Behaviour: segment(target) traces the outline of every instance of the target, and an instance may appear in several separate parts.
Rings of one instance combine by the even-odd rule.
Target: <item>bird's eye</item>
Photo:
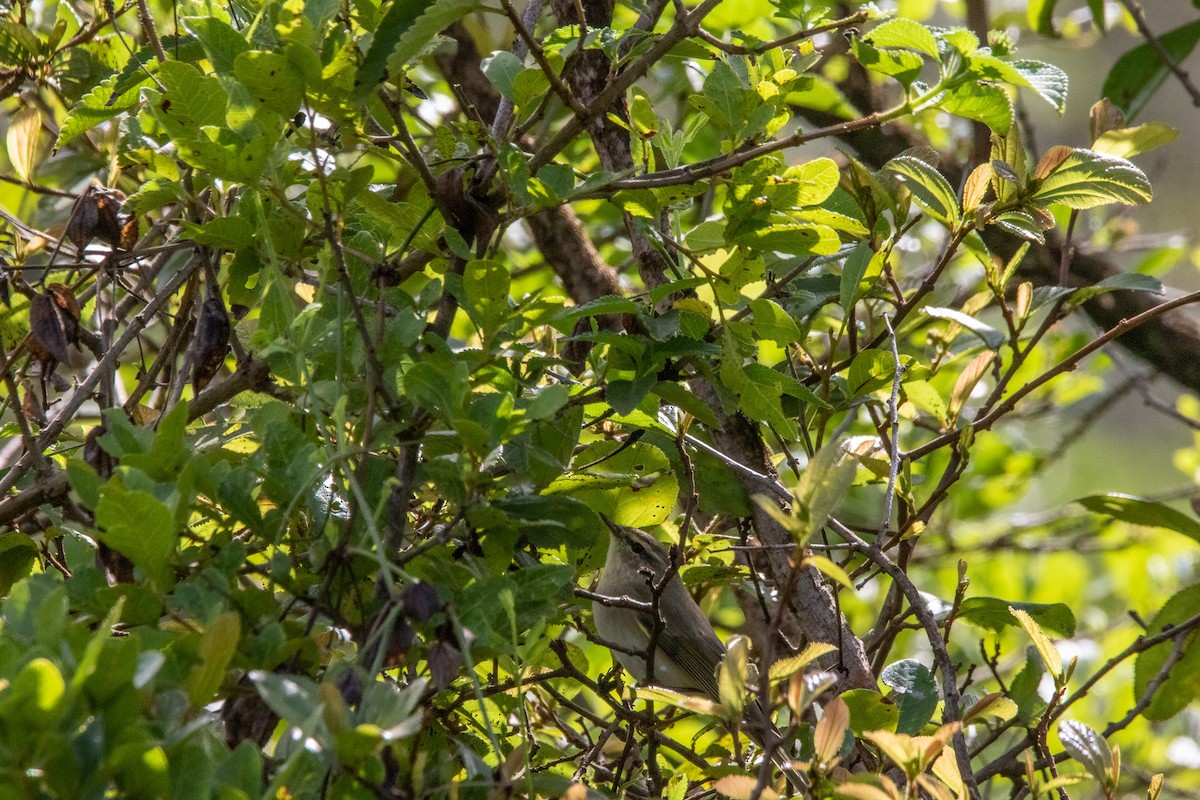
[[[630,544],[631,548],[638,557],[647,558],[647,551],[641,543],[633,540]]]

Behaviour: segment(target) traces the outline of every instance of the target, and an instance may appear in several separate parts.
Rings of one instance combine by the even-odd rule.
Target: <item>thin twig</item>
[[[898,407],[903,375],[905,370],[900,360],[897,338],[889,317],[885,314],[883,318],[889,335],[894,364],[893,384],[887,407],[890,426],[889,459],[889,475],[884,499],[879,532],[877,538],[877,543],[883,541],[887,534],[891,519],[900,461],[899,444],[899,426]]]
[[[1056,366],[1022,386],[988,413],[972,421],[971,426],[976,430],[987,430],[1012,409],[1023,399],[1056,377],[1071,371],[1086,357],[1122,335],[1172,310],[1200,301],[1200,290],[1161,304],[1123,321],[1061,361]],[[954,430],[940,436],[904,454],[903,458],[916,460],[961,438],[961,431]]]

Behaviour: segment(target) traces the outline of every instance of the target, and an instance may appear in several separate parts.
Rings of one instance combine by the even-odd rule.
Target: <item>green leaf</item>
[[[485,338],[489,337],[510,313],[509,294],[510,274],[506,265],[496,261],[486,260],[471,260],[464,266],[463,285],[465,297],[465,310],[482,330]]]
[[[476,0],[440,0],[430,3],[425,0],[394,0],[373,31],[373,37],[355,79],[356,100],[363,101],[387,76],[387,68],[392,65],[405,66],[437,34],[478,7]]]
[[[1013,111],[1011,98],[1001,86],[973,83],[952,87],[938,99],[938,106],[947,112],[983,123],[999,136],[1006,136],[1013,126]]]
[[[165,482],[178,480],[181,469],[192,455],[191,449],[185,446],[185,437],[187,422],[187,408],[185,404],[179,403],[158,420],[149,449],[143,453],[126,453],[121,460],[122,465],[139,469],[155,480]]]
[[[889,352],[877,349],[868,349],[860,352],[853,360],[847,373],[847,389],[853,397],[860,397],[874,392],[879,389],[893,384],[896,367],[893,355]],[[900,363],[904,364],[906,356],[902,356]]]
[[[162,63],[171,63],[157,61],[154,48],[148,44],[138,50],[136,54],[128,60],[120,71],[117,82],[113,89],[115,95],[122,95],[134,88],[152,83],[151,76],[156,76]],[[173,59],[179,63],[198,62],[207,57],[200,42],[193,35],[164,35],[161,41],[162,46],[171,54]]]
[[[169,61],[160,65],[159,74],[165,88],[168,107],[162,109],[162,118],[166,121],[169,133],[174,137],[177,131],[180,135],[194,136],[202,126],[224,126],[227,94],[215,78],[203,75],[200,70],[191,64]]]
[[[268,151],[274,146],[275,135],[252,121],[244,131],[236,131],[226,124],[226,108],[230,100],[219,78],[202,75],[196,67],[181,62],[169,61],[161,64],[157,70],[166,92],[162,94],[153,90],[145,90],[155,117],[174,142],[182,159],[190,165],[230,181],[247,182],[259,177],[265,165]]]
[[[1064,720],[1059,724],[1058,735],[1063,746],[1070,756],[1080,763],[1090,775],[1104,785],[1108,785],[1112,778],[1113,759],[1111,749],[1103,737],[1085,724],[1072,720]]]
[[[101,488],[104,482],[95,470],[88,464],[79,459],[69,459],[66,464],[66,470],[71,486],[79,496],[82,503],[88,508],[94,510],[99,501]]]
[[[1058,67],[1041,61],[1019,59],[1007,63],[1017,71],[1024,81],[1009,81],[1016,85],[1030,88],[1056,109],[1060,114],[1064,113],[1068,89],[1068,75]]]
[[[796,206],[814,206],[824,202],[836,189],[841,176],[836,163],[830,158],[817,158],[800,165],[788,168],[783,175],[785,180],[799,183],[799,191],[794,201]]]
[[[1175,716],[1200,696],[1200,639],[1193,630],[1186,635],[1182,657],[1175,663],[1166,679],[1159,685],[1147,707],[1142,712],[1142,716],[1151,721],[1164,721]],[[1147,632],[1156,633],[1169,626],[1184,622],[1200,613],[1200,585],[1193,585],[1181,590],[1171,597],[1147,624]],[[1174,641],[1168,640],[1140,653],[1135,660],[1134,672],[1133,701],[1140,701],[1173,653]]]
[[[201,639],[197,654],[199,660],[183,683],[183,688],[187,691],[192,709],[198,709],[210,703],[224,680],[226,670],[236,650],[241,633],[240,616],[235,612],[227,612],[217,617],[206,629]]]
[[[933,167],[913,156],[899,156],[888,161],[882,170],[893,174],[911,191],[916,202],[933,218],[948,225],[956,225],[960,219],[960,214],[956,194],[946,179]]]
[[[568,600],[572,594],[574,568],[561,564],[534,564],[513,572],[483,579],[466,587],[457,599],[462,625],[479,636],[481,643],[497,646],[501,642],[509,642],[513,614],[517,631],[527,631],[537,625],[557,619],[559,603]],[[514,602],[509,609],[496,600],[504,590],[510,591]]]
[[[1010,612],[1017,620],[1029,636],[1042,661],[1054,680],[1056,686],[1060,685],[1064,677],[1061,656],[1057,649],[1045,634],[1040,626],[1029,613],[1010,604]]]
[[[824,556],[818,555],[809,555],[804,558],[804,564],[818,571],[833,581],[849,591],[854,591],[854,584],[845,570],[834,561]]]
[[[686,235],[686,244],[689,249],[701,253],[716,250],[726,246],[725,230],[726,226],[724,221],[710,220],[700,223]]]
[[[904,396],[918,408],[932,415],[940,422],[944,424],[948,418],[948,408],[945,397],[927,381],[923,380],[904,381],[902,387]]]
[[[992,597],[973,597],[965,599],[959,609],[958,616],[967,622],[998,633],[1007,627],[1019,624],[1010,612],[1009,608],[1015,608],[1024,612],[1041,626],[1064,637],[1071,637],[1075,635],[1076,621],[1070,607],[1061,603],[1044,604],[1015,602]]]
[[[458,365],[448,370],[444,363],[439,363],[432,354],[428,361],[417,362],[404,373],[403,382],[405,392],[426,410],[437,414],[447,421],[458,417],[461,413],[466,395],[469,390],[466,370]]]
[[[739,357],[728,351],[721,363],[720,370],[721,380],[737,399],[740,408],[750,419],[770,424],[786,436],[796,436],[795,422],[783,412],[780,385],[769,372],[774,372],[766,367],[752,371],[749,367],[762,367],[758,365],[741,366]]]
[[[304,83],[302,77],[285,55],[275,52],[253,51],[239,54],[234,61],[234,74],[238,81],[245,87],[255,102],[287,117],[293,117],[299,108],[304,96]]]
[[[769,671],[770,681],[776,683],[789,677],[796,672],[815,662],[823,656],[837,651],[836,645],[820,642],[810,642],[801,653],[791,657],[778,660],[772,664]]]
[[[1162,528],[1180,533],[1200,543],[1200,522],[1189,515],[1161,503],[1123,494],[1110,493],[1085,497],[1076,501],[1092,512],[1135,525],[1147,527]]]
[[[1127,160],[1100,153],[1078,148],[1044,179],[1029,201],[1045,207],[1056,203],[1080,210],[1116,202],[1128,205],[1146,204],[1152,199],[1153,193],[1148,179],[1142,171]]]
[[[876,48],[864,39],[854,38],[850,44],[855,57],[863,67],[869,70],[893,77],[906,87],[918,78],[924,66],[924,61],[920,55],[906,50]]]
[[[531,420],[546,419],[557,413],[568,401],[570,396],[570,388],[563,384],[551,384],[538,389],[530,398],[523,398],[521,406],[524,410],[526,419]]]
[[[866,689],[853,689],[840,694],[850,711],[850,727],[856,737],[860,737],[864,731],[894,731],[899,721],[900,712],[895,703],[877,691]]]
[[[795,511],[805,522],[803,533],[806,541],[818,532],[840,505],[853,483],[857,470],[857,462],[846,454],[838,442],[830,441],[820,448],[810,459],[793,492],[796,502]]]
[[[749,679],[749,638],[742,636],[734,636],[728,644],[726,653],[717,670],[717,679],[719,694],[719,700],[726,718],[735,719],[740,718],[747,699],[746,687]]]
[[[853,239],[859,239],[867,237],[870,232],[861,221],[845,214],[820,207],[803,208],[792,213],[796,220],[825,226],[844,234]]]
[[[934,58],[938,57],[937,41],[930,29],[924,25],[911,19],[899,18],[885,21],[870,31],[864,38],[878,48],[909,48]]]
[[[56,151],[98,124],[121,114],[133,107],[139,102],[139,87],[135,86],[115,98],[112,93],[119,77],[115,75],[106,79],[76,102],[65,118],[54,146]]]
[[[760,299],[752,300],[749,305],[752,315],[752,326],[757,336],[774,342],[782,347],[798,343],[804,339],[803,335],[796,323],[778,304],[768,299]]]
[[[886,666],[879,679],[895,691],[896,695],[893,699],[898,708],[897,733],[915,735],[931,720],[939,702],[936,684],[933,674],[926,666],[913,659],[908,659]]]
[[[503,511],[514,520],[523,536],[532,544],[539,547],[581,546],[590,544],[603,534],[604,528],[596,513],[579,500],[565,495],[512,495],[495,499],[492,506]]]
[[[184,222],[185,229],[180,238],[190,240],[202,245],[231,250],[246,247],[252,243],[255,233],[254,226],[244,218],[235,216],[214,217],[203,225]]]
[[[654,385],[652,391],[664,400],[691,415],[704,424],[711,427],[719,427],[719,421],[710,407],[692,392],[680,384],[670,381],[660,381]]]
[[[497,51],[482,61],[482,70],[488,79],[502,96],[510,100],[513,100],[513,89],[516,76],[522,72],[525,68],[521,60],[508,51]]]
[[[636,688],[636,697],[641,700],[659,702],[690,712],[718,718],[723,718],[722,708],[718,703],[707,698],[663,688],[650,686],[644,686]]]
[[[319,686],[310,678],[300,675],[283,675],[255,669],[248,674],[258,692],[269,708],[282,719],[295,726],[302,726],[320,709]]]
[[[657,381],[657,376],[652,373],[640,373],[632,379],[613,379],[608,381],[605,388],[605,399],[617,413],[625,415],[633,413],[642,401],[650,392]]]
[[[798,223],[779,223],[743,230],[732,239],[735,243],[763,251],[772,251],[794,255],[831,255],[839,251],[841,240],[835,230],[824,226]]]
[[[638,304],[627,298],[616,295],[608,295],[579,306],[575,306],[565,309],[552,320],[553,324],[568,328],[581,318],[599,316],[609,314],[636,314],[642,310]]]
[[[1164,290],[1160,281],[1152,276],[1139,273],[1130,272],[1113,275],[1095,284],[1077,289],[1070,296],[1069,307],[1073,308],[1095,297],[1109,292],[1125,290],[1138,291],[1161,295]]]
[[[1041,226],[1035,218],[1028,212],[1019,210],[1011,210],[988,220],[988,224],[993,224],[1009,233],[1031,242],[1044,243],[1045,237]]]
[[[618,524],[641,527],[659,524],[668,517],[674,505],[679,487],[678,480],[671,472],[671,462],[659,447],[641,442],[622,448],[620,442],[610,440],[590,444],[574,456],[575,469],[554,481],[542,494],[566,494],[581,501],[597,512],[605,514]]]
[[[1017,705],[1019,720],[1027,723],[1035,718],[1045,706],[1045,702],[1041,698],[1039,690],[1045,671],[1043,664],[1034,647],[1026,647],[1025,652],[1025,662],[1021,669],[1011,682],[1008,695]]]
[[[1057,37],[1058,34],[1053,25],[1053,12],[1058,0],[1030,0],[1026,7],[1026,20],[1031,29],[1042,36]]]
[[[1006,338],[1004,333],[968,315],[953,309],[939,307],[928,306],[921,308],[922,312],[931,317],[950,320],[960,325],[978,336],[990,350],[998,350]]]
[[[1127,120],[1132,121],[1171,73],[1151,44],[1145,43],[1134,48],[1119,58],[1108,73],[1101,92],[1123,111]],[[1159,36],[1159,43],[1176,64],[1184,64],[1200,40],[1200,20],[1194,20]]]
[[[160,592],[167,590],[173,582],[171,564],[177,540],[173,515],[165,505],[148,492],[126,490],[115,478],[104,486],[95,511],[96,524],[99,528],[98,537],[101,542],[124,555],[144,571],[154,587]]]
[[[183,20],[184,27],[195,35],[212,65],[215,74],[231,74],[234,69],[234,60],[241,54],[249,51],[251,47],[246,38],[221,18],[213,15],[188,17]]]
[[[26,25],[20,25],[5,19],[0,21],[0,65],[10,68],[25,68],[41,50],[41,44],[36,34]]]
[[[1092,150],[1120,158],[1129,158],[1171,143],[1179,137],[1180,131],[1164,123],[1152,122],[1133,127],[1109,130],[1102,134],[1092,145]]]
[[[718,59],[704,81],[702,92],[703,99],[707,101],[705,110],[717,125],[725,131],[727,135],[739,130],[744,123],[750,111],[747,101],[747,90],[728,64]]]
[[[31,537],[26,534],[17,532],[9,532],[0,538],[0,596],[7,597],[15,582],[25,578],[30,574],[38,556],[38,546]],[[75,458],[67,463],[80,463]]]

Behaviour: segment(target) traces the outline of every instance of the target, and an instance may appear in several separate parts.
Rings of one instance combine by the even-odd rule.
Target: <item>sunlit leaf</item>
[[[918,204],[933,218],[948,225],[957,224],[960,216],[956,194],[944,177],[930,165],[911,156],[900,156],[891,160],[883,168],[898,177],[905,186],[909,188]]]
[[[1092,512],[1135,525],[1168,529],[1182,534],[1200,543],[1200,522],[1193,517],[1160,502],[1147,500],[1129,495],[1111,493],[1102,495],[1092,495],[1076,501]]]
[[[1064,160],[1057,169],[1044,179],[1030,198],[1032,202],[1044,206],[1059,203],[1074,209],[1085,209],[1112,203],[1131,205],[1148,203],[1153,195],[1149,181],[1142,171],[1126,160],[1084,149],[1076,149],[1073,155]]]
[[[1025,611],[1012,607],[1010,612],[1024,629],[1032,641],[1035,648],[1052,677],[1058,682],[1063,677],[1063,669],[1059,652],[1043,631],[1039,624]]]
[[[1068,605],[1061,603],[1044,604],[1010,601],[992,597],[971,597],[964,600],[959,608],[958,617],[966,621],[992,631],[1001,632],[1004,628],[1019,625],[1018,620],[1010,613],[1010,608],[1016,608],[1025,613],[1042,627],[1067,638],[1075,636],[1076,626],[1075,616]]]
[[[1103,784],[1109,784],[1113,763],[1111,751],[1107,742],[1095,731],[1083,723],[1073,720],[1065,720],[1059,723],[1058,732],[1059,738],[1067,752],[1086,769],[1089,774]]]

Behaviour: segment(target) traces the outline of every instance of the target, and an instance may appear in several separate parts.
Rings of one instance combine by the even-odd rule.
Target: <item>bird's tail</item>
[[[773,722],[758,698],[744,708],[742,729],[760,748],[765,755],[782,771],[788,782],[796,793],[804,795],[809,787],[809,782],[805,776],[797,771],[792,764],[787,748],[787,741]]]

